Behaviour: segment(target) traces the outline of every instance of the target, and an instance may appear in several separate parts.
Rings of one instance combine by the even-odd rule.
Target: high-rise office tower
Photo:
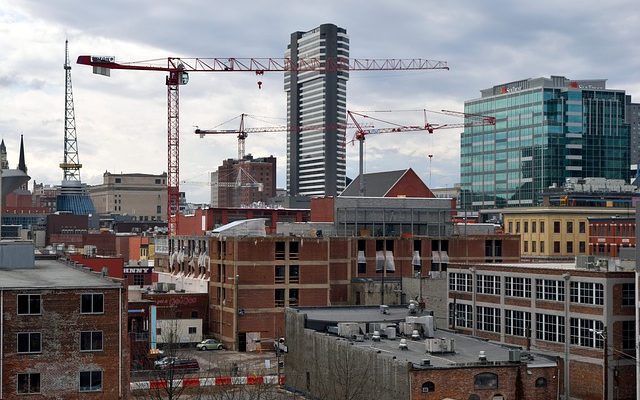
[[[497,117],[495,126],[475,126],[465,128],[461,140],[461,201],[466,209],[540,205],[542,201],[542,191],[553,185],[562,186],[568,177],[597,177],[630,180],[630,130],[625,118],[625,91],[606,89],[605,80],[571,80],[561,76],[528,79],[497,85],[481,91],[481,98],[465,101],[465,112]]]
[[[346,86],[349,75],[347,70],[322,73],[315,71],[285,72],[284,85],[287,96],[287,113],[289,129],[287,139],[287,187],[290,196],[302,195],[307,196],[336,196],[345,188],[346,166],[345,153],[346,131]],[[290,58],[293,64],[297,64],[299,59],[314,58],[334,61],[338,58],[349,58],[349,39],[345,29],[332,24],[324,24],[307,32],[294,32],[285,54],[285,58]]]

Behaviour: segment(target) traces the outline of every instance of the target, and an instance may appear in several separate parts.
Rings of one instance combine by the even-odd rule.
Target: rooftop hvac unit
[[[168,291],[172,291],[171,290],[175,291],[176,289],[176,284],[174,283],[166,283],[166,285],[168,289]]]
[[[509,351],[509,362],[520,362],[521,360],[521,354],[519,349],[512,349],[510,350]]]
[[[85,245],[83,251],[86,257],[95,257],[97,252],[97,250],[96,246],[90,245]]]
[[[396,328],[390,326],[385,329],[385,334],[388,340],[395,340],[396,338]]]
[[[450,353],[454,352],[454,340],[450,338],[430,338],[425,340],[426,352],[429,353]]]
[[[351,338],[355,335],[360,334],[361,329],[358,323],[347,322],[345,323],[338,323],[337,328],[337,332],[338,336],[347,338]]]

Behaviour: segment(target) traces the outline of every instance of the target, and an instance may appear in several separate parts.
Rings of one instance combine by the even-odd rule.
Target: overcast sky
[[[348,110],[446,109],[463,111],[463,101],[479,97],[479,91],[497,84],[532,77],[563,75],[573,79],[605,78],[609,88],[624,89],[640,102],[640,4],[634,0],[580,1],[425,1],[332,1],[261,1],[67,0],[0,0],[0,134],[7,146],[10,166],[16,168],[20,134],[24,135],[26,160],[32,180],[55,185],[60,183],[64,130],[64,40],[69,38],[77,133],[83,183],[101,184],[103,173],[161,173],[166,171],[166,87],[163,73],[113,70],[110,78],[92,74],[91,68],[75,64],[78,55],[112,55],[123,62],[169,57],[282,57],[292,32],[309,30],[323,23],[333,23],[348,30],[351,58],[423,58],[448,61],[451,71],[351,72],[348,84]],[[180,177],[189,202],[207,202],[209,197],[207,172],[237,154],[237,140],[233,135],[199,138],[191,126],[212,127],[245,112],[279,124],[285,123],[286,107],[282,73],[272,73],[259,78],[264,83],[259,90],[255,74],[238,72],[191,74],[189,85],[181,87],[180,108]],[[366,171],[372,172],[412,167],[433,188],[459,182],[459,130],[442,130],[431,136],[424,133],[389,134],[371,137],[366,142]],[[284,133],[250,135],[246,142],[247,154],[278,157],[278,187],[285,187],[286,141]],[[406,112],[377,115],[404,124],[422,124],[422,113]],[[353,178],[357,173],[357,146],[348,146],[347,175]],[[427,116],[432,123],[453,122],[436,114]],[[250,126],[265,126],[266,122],[252,121]]]

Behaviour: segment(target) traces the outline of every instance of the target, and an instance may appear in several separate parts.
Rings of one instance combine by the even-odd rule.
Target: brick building
[[[178,215],[179,220],[178,235],[204,235],[206,232],[235,221],[257,218],[265,218],[268,220],[267,229],[267,233],[275,233],[276,231],[278,222],[307,222],[310,218],[310,210],[306,209],[272,208],[246,207],[248,208],[214,208],[202,209],[198,208],[193,215]]]
[[[521,346],[564,360],[571,360],[560,368],[561,375],[560,392],[579,399],[597,399],[608,398],[635,399],[635,289],[633,269],[627,270],[614,266],[581,268],[572,263],[527,263],[519,264],[500,264],[463,264],[449,265],[449,323],[451,328],[490,340]]]
[[[636,248],[636,221],[634,217],[617,217],[597,218],[589,218],[589,254],[596,256],[618,257],[620,253],[621,248]]]
[[[276,195],[276,158],[272,156],[267,157],[255,158],[249,154],[245,156],[242,160],[230,159],[224,160],[222,165],[218,167],[217,174],[217,182],[212,182],[212,191],[217,189],[217,207],[228,208],[233,208],[251,205],[253,202],[259,202],[266,203],[268,200]],[[216,195],[212,193],[212,197]]]
[[[2,374],[0,388],[0,397],[4,399],[21,398],[25,395],[36,394],[44,398],[75,398],[96,397],[113,399],[128,398],[129,380],[129,356],[126,332],[126,288],[120,283],[90,271],[64,264],[53,259],[33,261],[33,247],[29,244],[20,245],[22,249],[9,249],[10,244],[1,243],[3,254],[13,252],[10,262],[0,266],[0,277],[2,325],[2,344],[0,359]]]
[[[287,386],[310,397],[330,400],[346,398],[407,399],[470,399],[495,400],[499,399],[550,400],[557,398],[557,365],[554,359],[489,342],[480,339],[443,330],[417,330],[415,335],[404,335],[405,325],[413,318],[405,307],[389,307],[382,314],[377,307],[347,307],[309,308],[299,307],[286,310],[286,334],[288,351],[285,355],[287,370]]]
[[[168,272],[173,276],[208,281],[210,302],[209,331],[219,337],[227,347],[243,350],[254,350],[258,347],[255,343],[271,340],[282,335],[284,328],[284,308],[291,306],[317,306],[359,304],[399,304],[407,301],[402,283],[402,277],[441,275],[449,263],[469,261],[482,262],[519,261],[518,237],[511,235],[453,236],[442,238],[434,237],[317,237],[310,233],[305,236],[226,237],[222,238],[177,236],[169,240],[167,254],[156,260],[158,270]]]

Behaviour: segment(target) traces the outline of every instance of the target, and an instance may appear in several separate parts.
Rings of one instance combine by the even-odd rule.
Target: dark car
[[[198,361],[194,359],[171,359],[166,362],[159,365],[159,369],[168,370],[170,369],[176,371],[190,372],[199,371],[200,367]]]

